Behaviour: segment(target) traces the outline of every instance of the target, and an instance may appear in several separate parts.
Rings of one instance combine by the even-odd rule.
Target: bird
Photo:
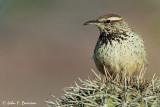
[[[140,35],[134,31],[132,29],[124,19],[120,16],[116,14],[105,14],[107,15],[100,16],[98,19],[85,22],[83,25],[96,25],[98,28],[100,32],[100,35],[96,44],[94,51],[93,58],[96,66],[99,71],[104,75],[106,75],[106,71],[108,71],[110,75],[114,77],[120,72],[125,72],[127,76],[130,76],[137,72],[139,72],[143,69],[142,68],[148,65],[146,50],[145,46],[144,45],[144,41]]]

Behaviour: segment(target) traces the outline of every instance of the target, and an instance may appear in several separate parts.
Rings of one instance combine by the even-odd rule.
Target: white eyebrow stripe
[[[117,17],[109,17],[108,20],[121,20],[123,18]]]

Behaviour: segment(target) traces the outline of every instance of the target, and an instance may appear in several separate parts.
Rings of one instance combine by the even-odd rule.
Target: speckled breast
[[[93,57],[96,65],[99,71],[103,74],[104,74],[104,66],[111,74],[115,74],[118,72],[126,70],[127,74],[132,74],[132,73],[140,71],[142,67],[143,66],[147,64],[145,48],[144,47],[144,41],[141,39],[140,35],[136,34],[133,32],[127,32],[126,35],[117,35],[120,37],[114,38],[109,38],[109,40],[107,36],[103,37],[100,36],[95,48]]]

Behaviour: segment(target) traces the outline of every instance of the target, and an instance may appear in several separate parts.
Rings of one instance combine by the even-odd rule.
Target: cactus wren
[[[84,25],[88,25],[90,24],[95,25],[99,28],[100,32],[100,35],[94,50],[94,53],[93,58],[96,65],[99,71],[103,74],[105,74],[104,67],[105,65],[106,70],[113,76],[115,76],[118,72],[122,71],[126,71],[127,76],[128,75],[132,75],[135,72],[137,72],[141,70],[142,68],[143,67],[147,65],[146,53],[144,45],[144,42],[140,35],[135,32],[129,27],[127,23],[121,16],[113,14],[108,14],[98,18],[97,20],[87,21],[89,22],[84,23]]]

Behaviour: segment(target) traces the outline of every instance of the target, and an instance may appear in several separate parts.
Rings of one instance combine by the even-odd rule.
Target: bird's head
[[[123,32],[123,31],[128,29],[128,30],[130,29],[128,25],[122,17],[118,15],[114,14],[106,14],[108,15],[104,15],[95,20],[89,21],[84,23],[83,25],[96,25],[100,30],[100,32],[113,33],[113,32],[115,33],[119,32]]]

